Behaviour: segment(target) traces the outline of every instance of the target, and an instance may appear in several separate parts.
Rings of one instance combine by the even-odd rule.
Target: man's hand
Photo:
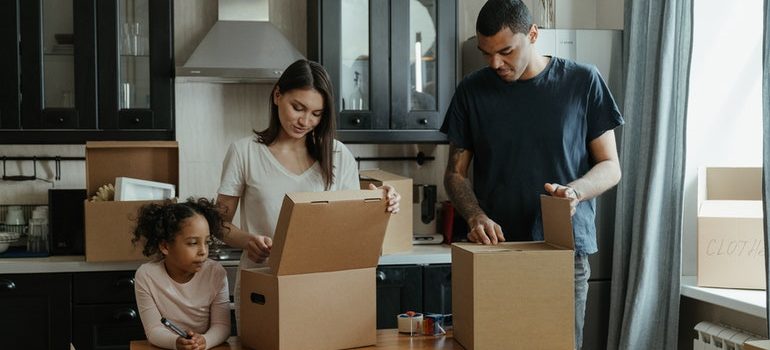
[[[392,186],[388,185],[384,185],[380,187],[386,191],[386,197],[388,200],[388,206],[386,210],[387,211],[393,214],[395,214],[399,212],[401,196]],[[370,183],[368,189],[373,190],[379,189],[375,185]]]
[[[470,230],[467,236],[470,241],[482,244],[495,244],[506,241],[505,239],[500,226],[484,214],[483,214],[472,217],[468,222]]]
[[[206,342],[205,338],[201,335],[191,331],[187,331],[188,335],[191,339],[186,339],[182,337],[178,337],[175,345],[176,349],[191,350],[206,350]]]
[[[554,183],[546,183],[544,186],[545,190],[552,196],[556,197],[569,198],[570,200],[571,211],[571,215],[575,215],[577,205],[580,201],[580,194],[575,188]]]
[[[258,235],[251,235],[248,239],[247,250],[248,258],[257,263],[262,263],[269,257],[272,246],[272,239],[266,236],[256,234]]]

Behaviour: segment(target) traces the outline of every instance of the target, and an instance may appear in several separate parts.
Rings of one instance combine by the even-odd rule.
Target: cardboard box
[[[454,337],[466,350],[511,349],[572,349],[574,345],[574,247],[569,200],[542,195],[541,200],[545,241],[519,242],[505,242],[494,245],[481,245],[473,243],[453,243],[452,248],[452,301]]]
[[[246,269],[241,271],[240,339],[243,345],[257,350],[318,349],[343,349],[376,344],[376,290],[375,271],[390,214],[385,212],[386,204],[381,190],[306,193],[290,193],[285,196],[275,232],[271,254],[266,268]]]
[[[770,340],[753,340],[747,342],[743,344],[743,349],[746,350],[770,350]]]
[[[735,168],[721,167],[699,168],[698,185],[698,215],[697,282],[699,286],[748,289],[765,289],[764,241],[762,195],[762,168],[740,167]]]
[[[121,176],[174,184],[179,192],[179,169],[178,144],[174,141],[154,141],[150,142],[138,141],[105,141],[100,142],[88,142],[85,149],[86,159],[86,184],[88,197],[93,196],[99,187],[108,184],[115,184],[115,179]],[[146,260],[142,253],[142,247],[139,243],[135,248],[131,242],[139,208],[145,204],[163,201],[120,201],[92,202],[88,199],[84,203],[85,221],[85,253],[87,262],[125,261]]]
[[[385,236],[382,247],[382,254],[389,254],[408,251],[412,250],[413,232],[413,219],[412,214],[413,210],[412,195],[413,197],[412,179],[380,170],[362,170],[360,173],[360,179],[361,189],[367,189],[370,182],[376,186],[389,185],[393,187],[401,196],[399,212],[391,218]]]

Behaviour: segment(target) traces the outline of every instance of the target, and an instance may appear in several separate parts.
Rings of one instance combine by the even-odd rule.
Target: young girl
[[[210,348],[224,342],[230,334],[229,294],[226,272],[223,266],[207,258],[212,234],[220,236],[225,229],[219,208],[208,199],[190,199],[183,203],[147,204],[140,209],[137,226],[134,231],[133,243],[144,241],[143,255],[157,258],[140,266],[135,275],[135,292],[140,315],[147,338],[153,345],[169,349],[188,349],[201,350]],[[187,337],[182,337],[161,324],[161,317],[171,321],[187,333]]]

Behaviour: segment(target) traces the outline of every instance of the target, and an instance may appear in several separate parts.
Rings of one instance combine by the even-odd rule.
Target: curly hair
[[[137,224],[133,233],[132,243],[135,245],[144,238],[143,254],[148,257],[154,256],[161,258],[160,246],[161,242],[172,242],[179,231],[185,220],[197,214],[203,216],[207,221],[211,236],[220,237],[229,230],[225,225],[222,212],[224,209],[217,205],[214,201],[203,198],[196,199],[190,196],[186,202],[178,203],[168,200],[162,203],[152,203],[142,206],[138,212]]]

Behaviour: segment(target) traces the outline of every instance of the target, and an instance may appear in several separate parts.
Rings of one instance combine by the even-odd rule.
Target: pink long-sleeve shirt
[[[146,336],[153,345],[169,349],[175,349],[177,335],[160,323],[162,317],[168,319],[185,330],[191,330],[202,335],[206,340],[207,349],[222,343],[230,336],[230,325],[229,295],[226,271],[220,264],[208,259],[190,281],[181,284],[173,280],[168,274],[162,260],[146,263],[140,266],[135,275],[135,286],[136,300]]]

